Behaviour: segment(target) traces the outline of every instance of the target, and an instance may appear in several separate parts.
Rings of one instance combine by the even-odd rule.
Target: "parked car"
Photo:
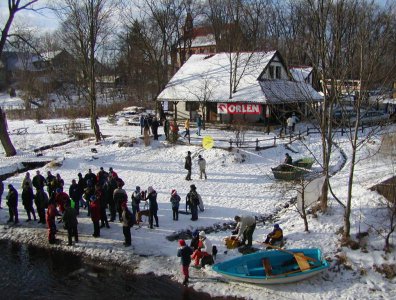
[[[390,114],[375,110],[362,110],[359,119],[359,125],[382,125],[388,122],[390,118]],[[357,112],[355,108],[351,107],[347,107],[342,109],[336,109],[333,113],[333,124],[341,126],[349,126],[355,124],[357,116]]]

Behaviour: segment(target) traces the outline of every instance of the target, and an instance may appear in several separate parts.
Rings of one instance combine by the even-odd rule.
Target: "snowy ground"
[[[230,295],[251,299],[263,299],[268,296],[289,299],[396,299],[395,280],[388,280],[374,270],[373,264],[395,263],[395,253],[386,254],[382,251],[383,239],[373,230],[369,230],[367,253],[340,247],[338,231],[342,224],[343,216],[341,207],[334,200],[330,200],[328,214],[309,217],[310,233],[305,233],[302,219],[298,215],[294,207],[282,208],[296,194],[291,187],[274,180],[270,168],[276,166],[283,159],[285,152],[291,153],[294,159],[305,156],[311,152],[320,159],[321,142],[318,136],[313,135],[305,138],[304,143],[294,142],[290,147],[298,153],[293,153],[285,148],[286,140],[278,143],[277,147],[259,151],[249,149],[229,151],[216,148],[204,151],[197,136],[193,138],[192,145],[167,145],[161,136],[160,141],[153,141],[149,147],[144,147],[140,135],[140,127],[126,126],[121,122],[117,125],[111,125],[104,119],[99,119],[102,134],[112,135],[97,146],[92,139],[78,141],[43,152],[44,157],[55,157],[63,161],[63,165],[55,168],[47,166],[40,170],[44,174],[50,169],[53,174],[60,173],[66,184],[66,191],[78,172],[86,173],[90,167],[96,173],[102,165],[106,169],[112,167],[125,182],[129,199],[136,184],[146,190],[151,184],[158,193],[160,227],[152,230],[145,225],[139,229],[132,228],[132,248],[124,248],[122,229],[119,223],[111,223],[111,229],[101,229],[101,237],[97,239],[92,238],[93,226],[84,209],[79,218],[80,243],[72,247],[66,246],[66,236],[62,228],[58,237],[63,241],[60,245],[52,246],[47,244],[45,226],[24,222],[27,217],[20,201],[19,206],[21,224],[17,226],[7,226],[8,210],[0,210],[0,238],[13,240],[47,247],[56,247],[79,254],[130,265],[139,273],[153,272],[159,275],[166,274],[181,282],[179,260],[176,256],[177,242],[169,242],[166,237],[182,230],[192,230],[230,222],[236,214],[249,214],[257,216],[267,216],[278,212],[275,219],[281,226],[287,239],[287,248],[312,247],[321,248],[325,256],[332,261],[332,267],[324,273],[305,282],[281,286],[265,287],[218,280],[219,276],[210,270],[191,270],[193,288],[209,293],[214,296]],[[381,136],[377,136],[361,149],[353,191],[352,234],[367,230],[370,224],[379,230],[386,221],[383,216],[383,197],[367,189],[394,174],[394,163],[388,154],[373,155],[380,145]],[[68,120],[45,120],[41,125],[31,120],[19,121],[9,121],[9,130],[28,126],[28,135],[10,135],[19,155],[14,158],[0,158],[1,173],[7,173],[22,161],[34,157],[33,149],[69,139],[68,135],[47,133],[47,125],[64,124]],[[189,215],[179,215],[179,221],[172,221],[172,213],[169,199],[171,190],[176,189],[182,198],[182,208],[190,184],[195,184],[205,203],[205,212],[200,213],[198,222],[191,221]],[[331,163],[333,170],[338,172],[331,180],[333,188],[342,201],[346,198],[349,159],[343,167],[343,159],[339,150],[335,150]],[[219,249],[218,262],[240,254],[235,250],[229,250],[226,255],[223,238],[231,234],[228,230],[207,235]],[[184,158],[189,149],[193,154],[193,181],[185,181]],[[208,180],[199,180],[197,161],[198,154],[202,154],[207,161]],[[272,228],[272,223],[259,223],[253,238],[261,241]],[[219,130],[205,130],[202,136],[211,135],[216,140],[233,137],[233,133]],[[11,182],[19,191],[24,174],[20,174],[5,180],[5,186]],[[350,148],[346,138],[339,136],[337,141],[343,151],[349,156]],[[345,254],[350,269],[336,265],[336,255]],[[248,132],[245,139],[253,140],[271,137],[259,132]],[[138,143],[132,147],[118,147],[118,141],[136,138]],[[319,165],[314,163],[313,170],[319,170]],[[5,194],[1,205],[5,207]],[[97,153],[91,152],[92,147],[96,149]],[[78,120],[87,124],[89,120]],[[285,190],[290,190],[285,196]]]

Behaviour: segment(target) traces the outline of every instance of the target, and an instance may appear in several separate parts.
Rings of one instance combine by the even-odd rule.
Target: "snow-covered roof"
[[[277,104],[287,102],[299,102],[322,101],[323,98],[311,85],[304,82],[298,82],[282,80],[270,80],[266,81],[260,81],[260,85],[264,94],[266,99],[266,103],[271,104]]]
[[[188,101],[201,101],[205,98],[206,101],[217,102],[238,101],[263,102],[264,98],[257,80],[259,76],[276,52],[270,52],[240,53],[220,53],[211,55],[199,54],[192,55],[173,77],[158,97],[159,101],[169,100]],[[241,77],[236,93],[233,93],[232,99],[229,99],[229,83],[230,61],[236,62],[237,58],[239,67],[237,71],[238,77]]]
[[[323,99],[311,88],[306,85],[284,80],[267,80],[260,85],[259,78],[261,74],[276,54],[276,51],[266,52],[220,53],[211,55],[201,54],[192,55],[171,79],[165,88],[159,95],[157,101],[197,101],[220,102],[242,102],[265,103],[269,100],[274,102],[274,97],[283,101],[301,101],[309,99]],[[236,92],[232,94],[232,98],[229,97],[230,91],[230,66],[235,64],[238,60],[237,77],[239,81]],[[298,95],[299,91],[305,92],[309,91],[312,96],[308,98],[306,94]],[[290,89],[289,91],[282,91],[283,88]],[[294,99],[285,98],[285,96],[290,97],[294,97]]]
[[[199,47],[212,46],[216,46],[216,42],[215,39],[214,34],[206,34],[208,35],[201,36],[197,36],[193,38],[191,43],[191,47]]]
[[[62,52],[62,50],[59,50],[55,51],[51,51],[40,53],[40,55],[44,61],[45,60],[48,61],[53,59]]]
[[[309,76],[312,72],[313,68],[311,67],[291,67],[289,70],[292,75],[293,79],[299,82],[304,82]]]

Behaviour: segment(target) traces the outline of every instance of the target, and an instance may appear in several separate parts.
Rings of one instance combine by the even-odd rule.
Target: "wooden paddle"
[[[273,246],[273,245],[262,242],[262,244],[268,247],[287,253],[291,255],[296,259],[297,263],[298,264],[301,271],[304,271],[310,269],[310,265],[309,265],[308,261],[311,261],[316,262],[317,260],[310,257],[304,255],[304,253],[297,253],[280,248],[281,247]]]

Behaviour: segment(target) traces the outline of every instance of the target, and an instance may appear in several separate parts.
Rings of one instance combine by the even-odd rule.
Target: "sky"
[[[49,3],[49,0],[42,0],[35,4],[34,4],[33,8],[41,8],[39,13],[33,11],[25,10],[18,12],[16,17],[13,26],[26,26],[38,29],[42,31],[50,32],[56,30],[59,24],[58,18],[56,16],[53,11],[47,8],[42,9]],[[0,0],[0,23],[2,27],[5,21],[8,16],[8,1],[4,0]],[[374,1],[384,6],[387,3],[392,3],[394,0],[376,0]],[[22,0],[22,3],[26,3],[26,0]]]

